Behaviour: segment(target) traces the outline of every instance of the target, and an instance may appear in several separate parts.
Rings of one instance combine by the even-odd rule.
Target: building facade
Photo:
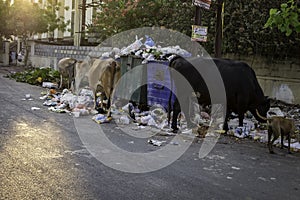
[[[70,22],[64,32],[55,29],[53,36],[54,40],[74,40],[74,45],[79,47],[81,37],[85,30],[86,30],[86,26],[92,24],[93,13],[97,11],[97,5],[102,2],[99,0],[53,0],[60,4],[60,9],[56,12],[57,16],[64,18],[65,23]],[[32,38],[34,39],[46,40],[50,37],[50,33],[44,33],[42,34],[36,35]],[[44,8],[47,4],[47,0],[37,0]]]

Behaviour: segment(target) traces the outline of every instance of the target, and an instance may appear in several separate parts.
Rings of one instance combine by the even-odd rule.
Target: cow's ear
[[[112,67],[116,67],[117,64],[116,61],[112,61],[111,64]]]

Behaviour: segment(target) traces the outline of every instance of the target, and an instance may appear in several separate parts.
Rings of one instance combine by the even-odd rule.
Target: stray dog
[[[270,153],[274,153],[273,148],[273,144],[276,139],[278,139],[279,136],[281,136],[281,148],[283,148],[283,138],[285,135],[287,140],[288,138],[288,153],[291,154],[290,147],[290,145],[291,137],[295,136],[295,124],[293,120],[291,119],[286,118],[278,116],[274,116],[272,117],[267,119],[268,127],[268,145],[269,151]],[[271,140],[272,134],[273,136],[272,142]]]

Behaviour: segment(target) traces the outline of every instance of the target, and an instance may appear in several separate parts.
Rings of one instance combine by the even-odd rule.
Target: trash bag
[[[147,35],[145,35],[146,39],[146,41],[144,43],[145,47],[148,48],[155,46],[155,43],[152,38]]]
[[[136,37],[136,41],[125,48],[122,48],[121,53],[123,55],[127,55],[140,49],[140,47],[144,44],[140,41],[144,39],[142,38],[138,39],[137,35]]]

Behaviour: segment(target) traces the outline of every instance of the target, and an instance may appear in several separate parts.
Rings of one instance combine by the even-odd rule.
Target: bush
[[[6,76],[9,78],[15,79],[15,80],[19,82],[23,82],[28,83],[34,85],[42,85],[42,82],[51,82],[56,83],[58,82],[60,77],[60,73],[56,70],[54,70],[51,68],[30,68],[30,69],[20,72],[14,73]]]

